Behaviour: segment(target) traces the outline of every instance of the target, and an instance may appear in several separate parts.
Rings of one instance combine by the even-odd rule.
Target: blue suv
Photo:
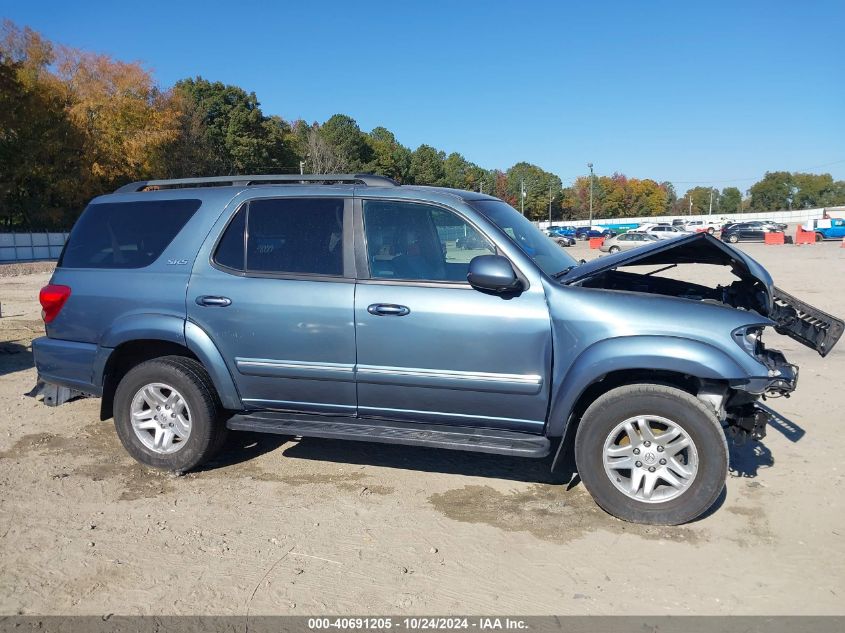
[[[796,388],[798,369],[761,340],[769,326],[827,355],[840,336],[844,323],[776,289],[768,273],[756,261],[705,233],[659,242],[580,264],[505,202],[476,192],[402,185],[376,175],[335,175],[247,176],[136,182],[92,201],[75,225],[50,282],[40,295],[47,335],[32,342],[44,402],[54,406],[79,395],[101,397],[101,419],[112,418],[125,450],[145,465],[177,471],[195,468],[219,450],[228,430],[403,444],[541,458],[555,451],[552,466],[574,463],[585,485],[602,508],[628,521],[673,525],[693,519],[711,507],[725,485],[728,455],[724,429],[760,438],[767,418],[755,405],[762,394],[787,394]],[[690,262],[727,265],[737,278],[731,285],[712,287],[629,271],[631,266],[661,267]]]

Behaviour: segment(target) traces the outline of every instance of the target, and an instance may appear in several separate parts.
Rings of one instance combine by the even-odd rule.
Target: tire
[[[712,227],[709,227],[707,230],[708,234],[710,235],[714,235],[715,231],[716,230]]]
[[[653,384],[636,384],[616,388],[604,394],[591,404],[582,417],[575,439],[575,455],[577,470],[585,486],[599,506],[612,515],[630,522],[658,525],[678,525],[697,518],[711,507],[724,489],[728,465],[728,450],[725,435],[714,413],[696,397],[675,387]],[[661,442],[659,433],[654,433],[650,444],[635,442],[624,428],[617,430],[626,422],[632,425],[638,436],[643,426],[639,420],[645,420],[650,431],[679,429],[682,434],[672,441]],[[631,453],[632,466],[630,470],[608,468],[605,461],[619,465],[623,456],[604,458],[607,450]],[[671,453],[685,436],[691,444],[676,454]],[[660,477],[664,473],[681,483],[673,487]],[[649,498],[646,492],[649,479],[656,482]],[[655,465],[656,474],[648,473],[647,462]],[[671,463],[667,466],[658,465],[667,461],[661,455],[668,457]],[[685,478],[678,473],[685,470],[692,475]],[[631,492],[636,477],[636,493]]]
[[[731,243],[737,243],[739,238],[738,237],[736,234],[733,234],[728,237],[728,241]]]
[[[138,461],[154,468],[182,472],[193,469],[208,460],[220,449],[226,438],[227,430],[222,419],[222,407],[212,382],[202,365],[193,359],[177,356],[167,356],[144,362],[127,372],[118,385],[114,401],[114,421],[117,434],[128,453]],[[137,423],[149,427],[137,430],[133,420],[133,410],[143,419]],[[167,413],[171,400],[175,403],[171,412]],[[161,408],[160,412],[151,406],[151,401]],[[166,438],[158,448],[159,437]]]
[[[621,249],[617,246],[613,246],[609,249],[609,253],[612,254],[618,253],[620,250]]]
[[[819,233],[816,233],[815,236],[815,241],[818,243],[822,242],[824,238],[823,234]]]

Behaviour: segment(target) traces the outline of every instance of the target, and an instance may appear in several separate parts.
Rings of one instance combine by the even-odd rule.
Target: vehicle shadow
[[[558,472],[550,472],[555,451],[545,458],[536,459],[420,447],[315,438],[302,438],[283,449],[285,457],[351,465],[366,465],[425,472],[467,475],[536,483],[565,484],[571,480],[565,469]],[[206,465],[206,469],[216,468],[246,460],[281,446],[293,438],[282,436],[273,436],[239,433],[232,433],[225,449],[215,461]],[[239,438],[243,435],[253,435],[251,441]]]
[[[746,478],[753,478],[757,476],[760,469],[773,467],[775,461],[771,452],[762,442],[755,440],[751,440],[741,443],[729,440],[729,469],[731,477]]]
[[[262,455],[278,449],[286,443],[290,442],[294,439],[289,436],[261,433],[239,432],[229,432],[226,441],[217,454],[209,461],[194,469],[194,472],[206,472],[239,464],[250,461]]]
[[[761,441],[750,439],[744,442],[729,439],[729,467],[732,477],[753,478],[757,476],[760,469],[772,467],[775,463],[775,459],[769,448]],[[801,426],[765,405],[759,403],[757,407],[768,415],[767,428],[778,432],[791,442],[795,443],[802,439],[806,432]]]
[[[30,348],[20,343],[12,341],[13,342],[0,342],[0,376],[28,369],[34,366],[34,358]]]

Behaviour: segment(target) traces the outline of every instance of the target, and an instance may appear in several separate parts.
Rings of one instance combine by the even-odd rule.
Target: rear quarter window
[[[201,201],[193,199],[159,200],[90,204],[73,228],[67,244],[57,265],[66,268],[114,268],[121,269],[142,268],[154,262],[162,253],[201,205]]]

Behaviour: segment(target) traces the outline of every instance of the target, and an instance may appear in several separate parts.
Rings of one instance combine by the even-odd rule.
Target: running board
[[[550,453],[550,442],[546,437],[510,431],[470,427],[408,423],[367,419],[344,418],[262,411],[250,413],[236,414],[227,421],[227,427],[232,430],[298,436],[432,447],[457,450],[538,458],[544,457]]]

